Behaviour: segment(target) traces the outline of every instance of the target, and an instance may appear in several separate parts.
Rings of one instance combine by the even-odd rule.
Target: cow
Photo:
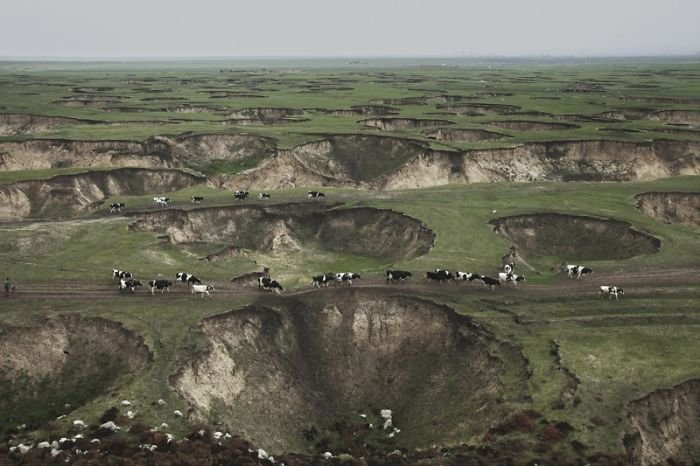
[[[496,287],[494,286],[500,286],[501,282],[497,279],[492,278],[492,277],[485,276],[481,276],[480,278],[483,284],[492,290]]]
[[[524,276],[520,276],[512,273],[508,273],[500,272],[498,275],[500,284],[501,283],[505,283],[510,282],[517,286],[517,282],[526,281]]]
[[[345,272],[343,273],[337,273],[335,274],[336,280],[339,284],[343,284],[343,283],[347,282],[350,287],[352,284],[352,280],[360,279],[361,278],[359,274],[355,273],[349,273]]]
[[[279,293],[283,291],[283,287],[276,281],[266,277],[258,277],[258,282],[259,290],[263,290],[272,292]]]
[[[454,280],[454,277],[448,270],[437,269],[433,272],[429,272],[431,271],[426,272],[426,279],[436,281],[439,283],[442,283],[447,280]]]
[[[180,272],[176,273],[176,281],[180,281],[181,282],[186,283],[189,285],[198,284],[202,284],[201,280],[191,274],[183,272]]]
[[[514,268],[515,264],[513,263],[509,263],[504,265],[504,272],[507,274],[511,274],[514,272]]]
[[[591,268],[577,265],[566,265],[565,268],[569,277],[573,279],[575,277],[578,279],[580,279],[585,275],[593,273],[593,271]]]
[[[153,200],[153,205],[157,206],[158,207],[168,207],[171,201],[171,199],[167,197],[162,197],[158,196],[160,197],[154,197]]]
[[[411,272],[406,271],[394,270],[386,270],[385,275],[387,284],[393,282],[397,280],[401,282],[405,282],[408,278],[412,276]]]
[[[457,271],[455,274],[455,280],[459,280],[472,282],[473,281],[480,278],[480,275],[475,273],[469,273],[461,272]]]
[[[171,281],[162,279],[152,280],[148,282],[150,289],[152,295],[154,295],[154,290],[157,289],[161,291],[161,295],[166,289],[169,293],[169,289],[173,284]]]
[[[616,286],[600,286],[599,296],[602,298],[606,293],[610,300],[614,295],[617,301],[619,299],[618,295],[624,295],[624,290]]]
[[[117,269],[112,269],[113,277],[113,279],[126,279],[133,278],[133,274],[131,272],[121,271]]]
[[[199,284],[195,284],[192,286],[192,290],[191,292],[194,296],[196,293],[200,293],[202,297],[203,298],[205,294],[210,297],[211,297],[210,293],[208,292],[216,290],[213,286],[209,285]]]
[[[125,207],[125,204],[123,203],[111,203],[110,206],[110,214],[115,213],[121,213],[121,209]]]
[[[191,203],[196,204],[200,204],[204,199],[204,197],[200,196],[191,196]]]
[[[312,286],[320,288],[322,286],[327,287],[329,283],[336,280],[336,277],[334,273],[327,273],[327,274],[315,276],[312,277]]]
[[[237,191],[235,192],[234,193],[234,198],[237,200],[244,200],[248,198],[249,196],[249,192],[247,191]]]
[[[119,291],[122,292],[129,291],[133,293],[134,292],[136,287],[142,286],[142,285],[141,281],[133,279],[134,278],[130,278],[128,279],[120,279]]]
[[[315,191],[308,191],[307,196],[308,199],[316,199],[325,198],[325,194],[323,192]]]
[[[259,194],[259,199],[262,200],[268,200],[270,199],[270,195],[267,193],[262,192],[260,193]]]

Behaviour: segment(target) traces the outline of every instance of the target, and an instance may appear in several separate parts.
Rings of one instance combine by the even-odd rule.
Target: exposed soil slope
[[[0,427],[14,428],[20,421],[32,429],[87,402],[94,397],[101,395],[122,375],[134,372],[146,366],[152,358],[151,354],[142,337],[114,322],[98,318],[84,318],[71,316],[43,320],[26,328],[0,324],[0,385],[3,395],[0,399],[0,410],[3,414]],[[71,408],[63,408],[67,402]]]
[[[434,233],[417,220],[394,211],[369,208],[330,209],[313,202],[273,205],[269,206],[247,205],[186,210],[171,210],[139,214],[137,221],[129,226],[132,231],[152,231],[164,234],[174,243],[209,242],[219,244],[223,243],[242,248],[283,254],[302,251],[305,243],[330,251],[393,258],[407,258],[427,253],[434,241]]]
[[[12,113],[14,114],[2,113],[0,116],[0,136],[14,135],[28,133],[38,132],[60,126],[69,125],[73,125],[83,123],[89,123],[89,121],[84,121],[74,118],[26,114]]]
[[[508,136],[501,133],[478,129],[452,129],[442,128],[437,130],[423,131],[423,134],[427,137],[431,139],[454,142],[474,142],[479,141],[500,139]]]
[[[601,260],[624,259],[639,255],[657,252],[661,246],[661,241],[652,236],[634,229],[629,223],[617,220],[584,216],[578,216],[554,213],[539,213],[541,214],[521,215],[501,218],[490,221],[496,233],[506,235],[520,250],[541,256],[563,256],[571,260]]]
[[[663,464],[696,464],[700,456],[700,400],[700,380],[696,379],[684,382],[670,389],[657,390],[642,398],[629,403],[627,409],[631,429],[625,436],[624,441],[630,463],[641,466]]]
[[[639,209],[647,215],[667,223],[676,223],[694,226],[700,226],[700,192],[649,192],[636,195],[637,207]]]
[[[387,408],[393,410],[393,424],[401,429],[396,440],[401,444],[415,446],[441,445],[477,437],[485,432],[490,424],[508,414],[508,401],[525,401],[528,372],[526,361],[517,349],[496,339],[468,318],[457,314],[447,307],[413,298],[405,298],[383,293],[345,289],[324,292],[321,300],[308,296],[301,299],[273,298],[202,321],[199,336],[206,341],[206,350],[194,360],[183,361],[181,370],[171,381],[176,390],[194,409],[194,417],[205,420],[215,417],[233,431],[241,432],[259,445],[276,452],[302,450],[304,446],[302,431],[313,427],[326,428],[335,420],[347,415],[362,422],[359,414]],[[514,381],[512,386],[504,386],[506,380]]]
[[[405,118],[372,118],[359,121],[361,124],[367,127],[376,128],[383,131],[391,131],[416,128],[450,125],[454,124],[454,122],[446,120],[425,119]]]

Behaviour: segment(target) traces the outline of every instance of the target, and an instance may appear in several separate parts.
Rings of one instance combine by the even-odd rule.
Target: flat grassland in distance
[[[40,381],[14,376],[11,367],[0,364],[0,391],[22,398],[18,386],[36,394],[18,410],[0,411],[0,434],[8,436],[18,424],[29,422],[29,430],[18,437],[41,440],[70,429],[73,418],[95,424],[104,411],[125,399],[140,400],[137,419],[122,422],[156,426],[165,420],[180,439],[195,422],[170,415],[175,408],[187,413],[188,404],[168,385],[184,362],[201,357],[208,344],[198,330],[202,320],[260,300],[257,285],[232,283],[230,279],[268,267],[293,300],[315,292],[333,302],[343,300],[343,291],[311,290],[311,275],[352,270],[363,275],[352,287],[427,299],[448,306],[522,352],[529,366],[528,399],[504,401],[514,413],[535,410],[550,425],[569,425],[545,442],[541,426],[487,433],[492,426],[460,443],[519,446],[520,460],[591,457],[596,451],[627,458],[631,454],[622,437],[631,430],[628,403],[658,390],[700,377],[700,225],[662,222],[639,211],[635,195],[648,192],[700,192],[698,175],[634,182],[553,182],[452,184],[427,188],[383,191],[325,187],[326,203],[336,209],[366,208],[389,209],[413,217],[436,234],[429,253],[411,257],[359,253],[319,243],[317,234],[301,228],[291,248],[246,248],[205,261],[234,244],[226,240],[172,242],[167,224],[158,231],[129,231],[129,225],[155,210],[151,204],[157,192],[118,196],[133,213],[109,216],[109,202],[65,219],[19,218],[0,222],[0,273],[10,276],[18,288],[16,298],[0,300],[0,327],[30,326],[60,316],[98,317],[120,323],[144,339],[153,360],[138,370],[124,372],[94,390],[72,387],[71,409],[41,403],[42,393],[51,390],[51,371]],[[351,64],[340,61],[291,63],[165,62],[158,64],[0,62],[0,114],[70,118],[47,124],[21,123],[4,125],[0,142],[42,139],[146,141],[149,137],[242,132],[265,136],[280,150],[336,133],[393,136],[420,141],[435,149],[457,150],[516,146],[531,141],[607,140],[641,142],[656,140],[700,141],[700,64],[657,61],[643,63],[477,62],[427,62],[423,65],[388,61]],[[496,276],[509,247],[518,241],[496,232],[490,222],[507,216],[551,213],[619,220],[661,241],[660,250],[622,259],[595,257],[597,237],[583,237],[575,226],[554,237],[534,230],[526,233],[561,247],[548,253],[518,247],[517,272],[526,276],[527,282],[490,291],[477,282],[439,285],[424,280],[425,271],[441,268]],[[174,278],[177,271],[191,272],[217,288],[211,299],[192,296],[183,284],[166,294],[152,297],[145,286],[132,295],[119,293],[110,272],[114,268],[135,272],[138,279]],[[168,192],[174,210],[191,211],[190,196],[205,196],[204,208],[239,209],[230,192],[208,184]],[[84,167],[4,171],[0,162],[0,185],[85,172]],[[308,202],[306,192],[319,186],[271,190],[271,201],[247,200],[245,205],[286,207]],[[253,167],[264,158],[247,158],[247,164],[215,162],[202,171],[209,175],[230,174]],[[583,280],[568,280],[560,266],[579,262],[595,270]],[[414,277],[407,284],[385,285],[383,273],[389,268],[412,271]],[[599,285],[619,285],[626,290],[620,301],[598,298]],[[405,433],[383,447],[424,445]],[[212,412],[203,418],[206,423],[232,424]],[[421,120],[445,120],[451,124],[423,125]],[[150,402],[164,398],[167,410]],[[502,384],[518,383],[505,375]],[[342,451],[342,440],[332,446]]]

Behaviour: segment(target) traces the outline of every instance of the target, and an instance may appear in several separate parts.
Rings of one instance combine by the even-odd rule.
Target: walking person
[[[11,285],[9,277],[7,278],[6,279],[4,285],[4,295],[5,297],[9,297],[10,295]]]

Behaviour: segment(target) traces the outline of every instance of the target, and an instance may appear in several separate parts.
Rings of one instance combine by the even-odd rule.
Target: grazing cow
[[[565,268],[569,277],[573,279],[575,276],[577,279],[581,279],[583,275],[591,274],[593,271],[591,268],[577,265],[566,265]]]
[[[262,200],[268,200],[270,199],[270,195],[267,193],[262,192],[260,193],[259,194],[259,199]]]
[[[610,300],[614,295],[617,301],[619,299],[618,295],[624,295],[624,290],[616,286],[600,286],[599,296],[602,298],[606,293]]]
[[[411,272],[406,271],[392,270],[388,270],[385,272],[386,280],[387,284],[391,282],[393,283],[395,280],[399,280],[401,282],[405,282],[408,278],[412,276]]]
[[[446,270],[436,269],[435,272],[429,272],[431,271],[426,272],[426,278],[429,280],[437,281],[438,283],[442,283],[447,280],[454,280],[454,276],[450,272]]]
[[[181,282],[189,284],[187,285],[198,284],[202,284],[201,280],[191,274],[183,272],[180,272],[176,273],[176,281],[180,281]]]
[[[475,273],[469,273],[461,272],[457,271],[455,275],[455,280],[459,280],[472,282],[473,281],[480,278],[480,275]]]
[[[200,204],[204,199],[204,197],[200,196],[191,196],[191,203],[196,204]]]
[[[514,284],[515,285],[517,285],[517,282],[526,281],[524,276],[522,276],[516,275],[512,273],[507,273],[501,272],[498,274],[499,278],[499,282],[504,283],[510,282]]]
[[[361,278],[359,274],[355,273],[336,273],[335,276],[337,282],[341,284],[347,282],[350,287],[352,284],[352,280],[359,279]]]
[[[321,286],[328,287],[329,283],[336,280],[336,277],[334,273],[327,273],[327,274],[315,276],[312,277],[312,286],[320,288]]]
[[[167,197],[154,197],[153,200],[153,205],[157,206],[158,207],[168,207],[171,201],[171,199]]]
[[[283,291],[283,287],[276,281],[266,277],[258,277],[259,290],[263,290],[272,292],[279,293]]]
[[[123,203],[113,203],[111,204],[110,205],[110,214],[115,213],[121,213],[121,209],[125,207],[125,204]]]
[[[192,294],[200,293],[202,297],[203,298],[205,294],[210,297],[211,297],[210,293],[208,292],[215,290],[214,286],[208,285],[198,284],[194,284],[192,287]]]
[[[247,191],[236,191],[234,194],[234,198],[237,200],[244,200],[248,198],[249,194],[249,192]]]
[[[161,295],[166,289],[169,293],[169,288],[174,284],[168,280],[159,279],[157,280],[152,280],[148,282],[150,289],[152,295],[154,295],[154,290],[156,289],[161,290]]]
[[[126,279],[133,278],[133,274],[131,272],[121,271],[116,269],[112,269],[113,275],[113,279]]]
[[[129,291],[133,293],[134,292],[136,287],[142,286],[142,285],[141,281],[130,278],[128,279],[120,279],[119,291],[122,292]]]
[[[488,287],[492,290],[496,287],[494,286],[500,286],[500,281],[491,277],[485,276],[481,276],[480,278],[484,285]]]
[[[307,198],[310,199],[314,199],[325,198],[325,194],[323,192],[315,191],[309,191],[307,194]]]

